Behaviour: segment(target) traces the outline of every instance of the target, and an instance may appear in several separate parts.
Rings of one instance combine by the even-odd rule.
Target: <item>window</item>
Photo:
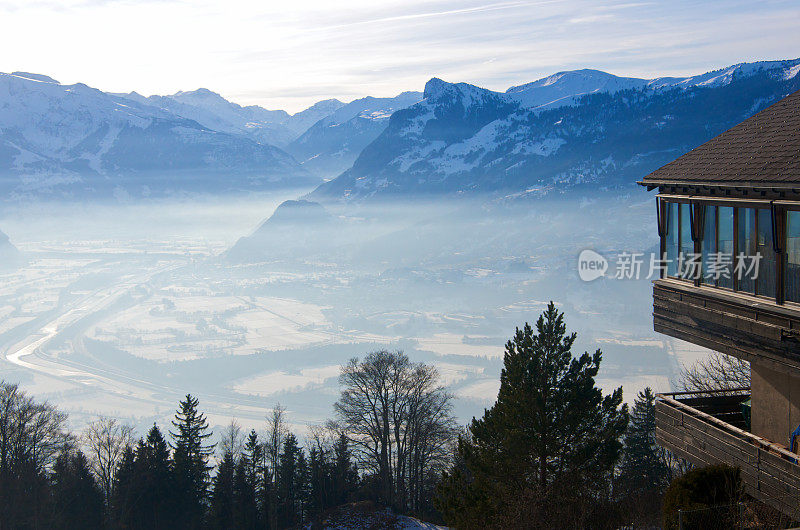
[[[787,301],[800,302],[800,211],[787,211],[786,242],[786,248],[785,253],[786,257],[785,278],[785,297]]]
[[[733,207],[720,207],[716,209],[718,214],[717,219],[718,230],[717,235],[717,251],[719,254],[719,273],[716,282],[716,286],[732,289],[734,288],[733,277],[734,247],[734,216]]]
[[[713,206],[706,206],[701,250],[702,256],[702,282],[711,285],[716,285],[715,275],[715,268],[717,248],[716,233],[716,229],[717,219],[716,221],[717,208]]]
[[[667,276],[677,277],[677,269],[679,241],[679,205],[676,203],[665,203],[666,211],[666,219],[667,231],[665,245],[665,249],[667,264]]]
[[[677,271],[679,276],[685,278],[692,276],[691,266],[687,266],[690,259],[694,254],[694,244],[692,238],[690,204],[680,204],[680,253],[679,260],[680,270]]]
[[[776,284],[775,280],[776,270],[776,256],[774,251],[773,232],[772,214],[771,209],[759,209],[757,215],[757,223],[756,254],[761,256],[757,271],[756,286],[756,294],[772,297],[776,297]]]
[[[777,225],[779,233],[783,234],[783,216],[773,220],[772,208],[768,207],[766,201],[762,201],[756,208],[705,204],[702,211],[697,209],[698,203],[664,202],[664,212],[666,223],[663,246],[667,263],[666,276],[675,278],[694,279],[698,274],[703,284],[776,299],[780,295],[787,300],[800,303],[800,211],[788,211],[785,217],[786,248],[784,255],[784,277],[779,277],[778,256],[775,251],[774,230]],[[692,220],[702,232],[699,243],[700,257],[695,254],[696,245],[692,238]],[[702,218],[694,219],[693,212],[701,212]]]
[[[748,273],[747,270],[752,263],[752,259],[756,254],[756,210],[751,208],[738,208],[738,232],[736,274],[738,281],[738,290],[748,293],[755,294],[755,280],[752,273]]]

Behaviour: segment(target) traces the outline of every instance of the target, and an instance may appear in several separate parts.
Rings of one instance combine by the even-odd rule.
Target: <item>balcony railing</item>
[[[741,469],[745,492],[796,520],[800,520],[800,467],[797,454],[792,453],[782,446],[748,432],[741,404],[749,398],[749,388],[725,391],[709,392],[682,392],[657,395],[656,410],[656,435],[658,443],[680,457],[700,466],[724,463]]]

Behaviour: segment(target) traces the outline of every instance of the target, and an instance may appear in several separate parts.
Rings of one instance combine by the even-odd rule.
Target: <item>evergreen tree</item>
[[[329,492],[332,487],[330,470],[326,460],[325,452],[313,446],[309,452],[308,474],[309,472],[309,490],[308,509],[310,513],[315,514],[320,513],[332,505]]]
[[[171,432],[176,488],[177,509],[181,512],[180,528],[195,529],[201,527],[209,480],[209,470],[208,459],[214,448],[213,444],[205,445],[205,440],[213,434],[209,431],[205,416],[198,411],[198,399],[189,394],[181,401],[172,424],[176,432]]]
[[[464,467],[454,469],[442,481],[437,502],[448,523],[461,528],[504,526],[579,527],[600,523],[595,511],[608,500],[610,478],[621,449],[620,437],[624,433],[627,421],[627,408],[622,404],[622,388],[605,397],[595,383],[602,356],[600,351],[574,358],[571,349],[577,335],[567,334],[562,315],[551,302],[536,322],[536,332],[527,324],[507,343],[497,402],[479,419],[473,419],[468,434],[459,442],[459,457],[463,459]]]
[[[655,437],[655,396],[649,387],[638,394],[630,415],[630,421],[624,439],[623,455],[615,485],[615,495],[627,504],[626,512],[639,515],[645,518],[649,518],[649,522],[657,524],[658,520],[657,515],[663,494],[671,481],[671,472],[664,449],[657,445]]]
[[[258,483],[258,477],[263,472],[264,460],[264,450],[263,445],[259,442],[258,435],[255,430],[251,430],[245,443],[243,457],[246,467],[247,475],[249,480],[254,483]]]
[[[261,443],[255,430],[251,430],[244,447],[243,460],[246,467],[246,477],[249,484],[251,484],[254,494],[254,501],[257,507],[258,527],[262,528],[268,519],[267,506],[267,500],[264,494],[265,485],[269,480],[269,474],[266,465],[266,457],[263,444]]]
[[[131,528],[135,529],[170,528],[177,526],[179,513],[176,512],[175,491],[175,484],[168,446],[159,428],[154,423],[145,440],[141,440],[137,446],[130,497],[134,503],[131,509]]]
[[[294,526],[298,523],[298,507],[299,501],[296,488],[297,466],[297,461],[300,450],[295,435],[290,433],[285,438],[279,460],[280,464],[277,473],[277,493],[278,503],[277,507],[278,527],[283,528]]]
[[[233,480],[233,496],[234,510],[233,527],[240,530],[254,530],[259,527],[259,517],[257,505],[256,483],[255,478],[249,473],[247,459],[243,456],[236,465]]]
[[[133,511],[136,505],[135,492],[133,488],[136,478],[136,472],[135,453],[133,448],[128,446],[124,451],[116,471],[112,488],[111,493],[109,510],[112,526],[120,528],[131,528],[133,523]]]
[[[217,468],[217,472],[213,480],[213,487],[211,497],[209,523],[211,528],[215,529],[224,530],[231,527],[234,520],[234,485],[235,461],[232,453],[226,452],[223,457]]]
[[[347,437],[343,432],[338,438],[334,448],[334,460],[332,473],[333,483],[332,491],[334,492],[335,498],[332,505],[339,505],[348,502],[352,494],[358,486],[358,472],[355,465],[352,461],[352,457]]]
[[[305,454],[302,448],[300,448],[297,455],[296,466],[296,470],[294,478],[294,488],[296,499],[296,519],[295,524],[301,524],[306,521],[309,516],[310,510],[310,481],[309,468]]]
[[[88,461],[83,453],[79,451],[73,453],[65,451],[60,454],[56,460],[51,477],[52,515],[49,527],[55,529],[102,529],[104,520],[104,496],[101,489],[90,470]]]

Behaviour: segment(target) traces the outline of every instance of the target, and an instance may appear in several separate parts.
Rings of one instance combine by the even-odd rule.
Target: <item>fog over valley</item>
[[[495,400],[504,344],[516,327],[534,319],[550,299],[557,300],[579,338],[579,349],[604,350],[603,386],[623,385],[631,396],[644,385],[667,384],[685,353],[652,332],[648,318],[649,281],[607,280],[587,284],[577,279],[576,258],[583,247],[607,253],[650,248],[656,243],[648,222],[653,206],[648,197],[609,195],[589,199],[566,198],[507,204],[497,200],[401,202],[359,207],[353,212],[293,201],[276,208],[279,198],[273,196],[115,204],[7,206],[0,222],[23,258],[18,269],[2,271],[0,297],[0,331],[3,377],[65,409],[76,427],[100,414],[122,418],[142,428],[172,416],[175,401],[189,391],[201,399],[213,425],[224,425],[234,416],[241,424],[257,426],[276,402],[283,404],[300,427],[326,420],[338,395],[339,365],[375,349],[403,349],[413,360],[434,363],[457,400],[457,415],[465,422]]]
[[[76,429],[100,415],[117,417],[144,432],[151,423],[167,424],[177,400],[189,392],[199,398],[212,426],[224,426],[234,417],[245,427],[258,427],[275,404],[281,403],[300,432],[331,417],[341,364],[375,350],[404,350],[412,361],[434,364],[455,400],[455,414],[463,423],[495,401],[505,344],[517,327],[535,320],[551,299],[565,312],[568,329],[578,332],[575,352],[603,350],[600,384],[608,391],[621,385],[629,402],[645,386],[666,389],[679,370],[705,352],[653,332],[648,259],[657,247],[653,197],[634,184],[637,179],[800,87],[800,59],[737,64],[697,76],[629,79],[594,70],[563,72],[501,92],[431,78],[422,92],[409,91],[387,98],[366,97],[347,103],[328,98],[297,114],[237,105],[206,89],[161,96],[107,93],[81,84],[63,85],[48,76],[19,72],[0,74],[0,259],[0,377],[65,410]],[[577,257],[585,248],[597,251],[611,262],[605,277],[587,283],[578,277]],[[640,253],[644,261],[639,279],[614,279],[616,265],[624,253]]]

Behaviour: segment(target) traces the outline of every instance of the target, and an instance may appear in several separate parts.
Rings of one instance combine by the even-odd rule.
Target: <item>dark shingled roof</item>
[[[649,185],[681,183],[719,185],[734,185],[752,187],[780,187],[795,186],[800,188],[800,91],[797,91],[721,134],[644,177],[640,184]]]

